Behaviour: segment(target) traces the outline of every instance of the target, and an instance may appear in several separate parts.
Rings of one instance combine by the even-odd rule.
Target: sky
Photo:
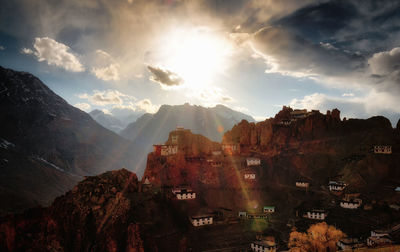
[[[109,114],[156,112],[162,104],[176,105],[186,103],[207,106],[222,104],[250,115],[259,120],[274,116],[285,104],[295,108],[318,109],[324,113],[329,109],[338,108],[344,118],[366,118],[377,115],[385,115],[395,126],[400,116],[400,1],[346,0],[339,1],[287,0],[192,0],[59,0],[0,0],[0,66],[29,72],[37,76],[54,91],[71,104],[87,112],[97,108]]]

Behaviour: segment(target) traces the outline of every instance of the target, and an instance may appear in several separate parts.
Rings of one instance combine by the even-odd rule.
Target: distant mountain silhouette
[[[116,133],[118,133],[124,129],[129,124],[135,121],[141,116],[145,113],[142,111],[137,112],[135,111],[129,112],[123,111],[119,111],[122,109],[114,109],[110,111],[112,112],[110,113],[104,113],[103,111],[96,109],[90,112],[89,115],[97,122],[104,127]]]

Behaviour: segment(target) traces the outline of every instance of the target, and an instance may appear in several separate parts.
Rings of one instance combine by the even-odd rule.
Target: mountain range
[[[122,137],[100,125],[93,118],[114,121],[104,116],[103,111],[92,111],[90,115],[72,106],[52,91],[36,77],[26,72],[19,72],[0,67],[0,152],[0,163],[2,170],[0,177],[0,200],[8,203],[1,206],[0,213],[22,210],[37,205],[48,205],[56,196],[61,195],[86,176],[124,167],[137,173],[139,177],[143,174],[146,164],[147,155],[153,143],[166,141],[169,131],[179,125],[201,129],[202,134],[209,127],[208,135],[220,140],[224,130],[229,129],[238,121],[252,118],[223,106],[218,106],[210,109],[197,106],[184,105],[180,106],[162,106],[155,115],[147,114],[143,115],[135,122],[131,124],[121,133]],[[216,118],[219,124],[209,122]],[[173,119],[166,119],[169,115]]]
[[[142,111],[137,112],[133,110],[129,111],[121,109],[113,108],[110,113],[106,113],[103,111],[96,109],[90,112],[89,111],[89,115],[97,122],[104,127],[118,134],[121,131],[126,128],[127,125],[135,121],[146,112]]]

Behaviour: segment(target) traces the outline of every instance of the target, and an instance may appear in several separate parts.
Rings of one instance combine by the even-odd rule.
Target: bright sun
[[[232,47],[230,41],[222,36],[205,27],[198,28],[175,30],[167,34],[163,41],[161,53],[161,63],[164,67],[180,76],[184,81],[184,85],[192,89],[203,89],[213,84],[212,82],[218,73],[224,73],[228,65],[229,57],[232,51]]]

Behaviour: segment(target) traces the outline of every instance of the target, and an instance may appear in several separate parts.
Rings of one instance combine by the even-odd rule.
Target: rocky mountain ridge
[[[109,170],[125,167],[135,168],[138,158],[135,154],[136,147],[129,141],[104,128],[97,123],[86,113],[70,105],[63,99],[57,95],[36,77],[28,73],[15,71],[0,67],[0,134],[2,141],[12,144],[13,148],[0,148],[2,173],[0,177],[0,187],[4,189],[1,194],[3,202],[9,202],[6,211],[20,209],[40,204],[46,205],[57,196],[69,189],[83,176],[96,174]],[[39,183],[42,178],[47,178],[45,183]],[[40,167],[33,170],[28,167]]]

